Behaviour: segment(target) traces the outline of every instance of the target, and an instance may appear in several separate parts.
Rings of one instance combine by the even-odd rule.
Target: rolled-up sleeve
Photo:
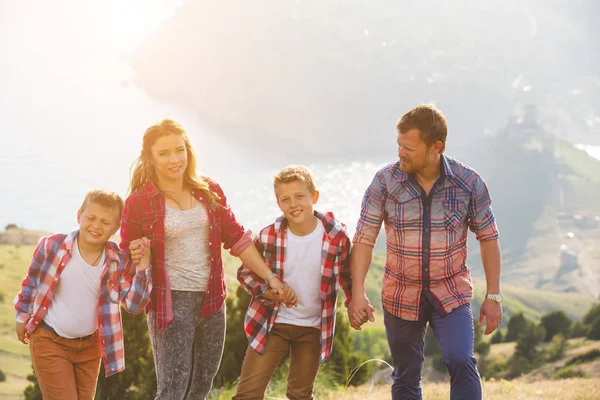
[[[487,187],[484,181],[481,177],[477,176],[472,187],[472,194],[468,213],[468,222],[470,230],[474,232],[478,241],[498,239],[499,233],[491,206],[492,200]]]
[[[386,190],[384,184],[382,184],[382,175],[380,170],[374,177],[370,185],[367,189],[363,197],[361,208],[360,217],[357,224],[355,234],[353,238],[353,243],[361,243],[369,246],[374,247],[383,221],[384,215],[385,194]]]

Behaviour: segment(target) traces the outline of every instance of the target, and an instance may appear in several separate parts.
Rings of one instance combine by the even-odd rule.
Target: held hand
[[[357,296],[353,296],[349,304],[347,312],[350,324],[355,330],[361,330],[361,326],[368,321],[374,322],[374,307],[370,303],[365,293]]]
[[[151,253],[150,240],[145,237],[134,240],[130,242],[129,248],[131,253],[131,258],[136,267],[137,270],[144,270],[150,268]]]
[[[284,285],[279,279],[276,275],[275,277],[274,277],[268,281],[270,288],[275,290],[280,296],[284,296],[285,294],[284,289]]]
[[[480,312],[480,316],[478,326],[482,326],[485,319],[486,328],[484,334],[487,335],[491,334],[500,324],[502,320],[502,309],[501,304],[489,299],[485,299],[481,306]]]
[[[280,302],[281,300],[281,295],[278,294],[277,290],[273,289],[269,289],[263,293],[262,296],[263,297],[269,300],[276,302]]]
[[[20,342],[24,344],[29,344],[29,333],[25,328],[25,323],[16,322],[16,330],[17,336]]]
[[[283,301],[286,307],[292,307],[293,305],[295,308],[298,304],[298,299],[296,294],[294,290],[288,285],[284,283],[284,296],[281,297],[281,301]]]
[[[298,303],[297,296],[291,287],[290,288],[287,284],[283,284],[285,295],[280,295],[276,289],[269,289],[261,295],[265,298],[278,303],[283,302],[286,307],[297,306]]]

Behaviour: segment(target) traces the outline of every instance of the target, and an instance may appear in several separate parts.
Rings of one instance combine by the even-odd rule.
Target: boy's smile
[[[288,221],[288,226],[293,233],[300,236],[308,234],[315,228],[315,220],[313,206],[317,202],[319,195],[318,191],[311,193],[307,184],[299,180],[295,180],[287,183],[278,183],[275,189],[275,193],[279,207]]]
[[[102,247],[111,236],[117,232],[120,224],[118,220],[118,210],[115,208],[108,208],[91,201],[89,201],[82,212],[78,212],[78,221],[80,228],[79,240],[82,245],[92,247]]]

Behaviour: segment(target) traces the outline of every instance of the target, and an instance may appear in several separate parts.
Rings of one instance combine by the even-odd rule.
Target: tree
[[[518,339],[520,334],[526,331],[531,323],[524,315],[522,312],[520,312],[511,316],[508,323],[507,327],[507,331],[504,339],[506,343],[507,342],[512,342]]]
[[[13,229],[18,229],[18,226],[17,225],[13,223],[10,223],[6,225],[5,228],[6,231]]]
[[[589,331],[589,326],[585,325],[582,321],[575,321],[571,329],[570,336],[571,338],[575,338],[586,337]]]
[[[540,325],[535,325],[532,323],[528,323],[523,331],[519,335],[514,353],[509,362],[509,377],[516,377],[533,369],[540,365],[543,361],[543,352],[539,347],[546,335],[545,328]]]
[[[43,400],[39,384],[35,375],[35,371],[31,374],[27,375],[27,380],[32,383],[26,387],[24,391],[24,396],[25,400]],[[33,370],[33,365],[32,368]]]
[[[559,360],[563,358],[565,354],[567,346],[567,342],[564,336],[559,332],[558,334],[554,335],[546,350],[547,358],[551,362]]]
[[[335,325],[335,332],[332,353],[328,360],[323,365],[320,373],[328,374],[336,383],[345,383],[351,369],[357,365],[350,365],[354,362],[359,363],[358,359],[352,360],[352,340],[350,334],[350,326],[345,312],[345,308],[340,300],[344,296],[338,296],[338,302]],[[351,381],[353,385],[358,384],[357,377]],[[360,359],[360,362],[365,361]]]
[[[556,334],[560,334],[564,337],[568,337],[570,332],[572,321],[563,311],[559,310],[548,313],[541,318],[541,324],[546,330],[546,336],[544,341],[549,343]]]
[[[504,337],[502,332],[500,329],[496,329],[496,330],[491,339],[491,344],[495,344],[500,343],[503,341]]]
[[[600,303],[598,303],[590,308],[583,318],[583,323],[586,325],[592,325],[593,322],[599,317],[600,317]]]
[[[484,326],[478,326],[478,321],[474,319],[473,321],[474,331],[474,352],[478,354],[482,357],[484,357],[489,353],[491,345],[489,341],[483,341]]]
[[[233,385],[239,379],[241,368],[246,350],[248,346],[248,340],[245,333],[244,326],[244,320],[251,297],[243,288],[242,286],[238,286],[235,293],[235,299],[231,296],[227,297],[226,302],[227,310],[226,319],[227,333],[225,341],[225,351],[218,371],[214,381],[214,386],[217,387]]]
[[[587,337],[587,339],[594,340],[600,340],[600,317],[597,317],[592,323],[589,331]]]
[[[141,398],[153,398],[156,392],[156,378],[152,353],[145,313],[135,315],[127,312],[121,312],[123,325],[126,367],[124,371],[106,378],[103,363],[100,368],[95,400],[117,399],[130,400]]]

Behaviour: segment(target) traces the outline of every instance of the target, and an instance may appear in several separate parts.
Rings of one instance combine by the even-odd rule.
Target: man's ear
[[[438,141],[435,142],[432,147],[436,152],[441,153],[444,146],[442,142],[438,140]]]

